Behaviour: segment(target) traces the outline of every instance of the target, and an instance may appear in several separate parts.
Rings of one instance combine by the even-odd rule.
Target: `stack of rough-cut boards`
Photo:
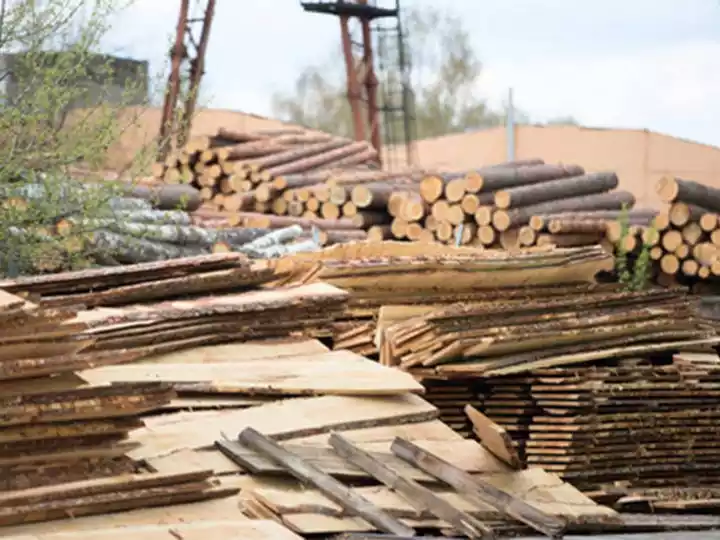
[[[165,405],[174,395],[170,385],[153,381],[87,385],[73,371],[91,366],[134,360],[137,355],[115,351],[111,354],[84,351],[89,341],[77,336],[78,325],[65,324],[76,316],[72,309],[45,308],[0,290],[0,526],[91,513],[142,507],[150,500],[167,504],[209,498],[217,494],[209,480],[210,471],[198,471],[188,475],[171,474],[134,476],[135,464],[124,455],[138,445],[127,437],[131,431],[140,427],[139,415]]]
[[[488,379],[490,391],[485,403],[486,413],[523,441],[528,466],[540,466],[559,475],[600,501],[627,494],[617,502],[621,508],[653,508],[657,511],[702,510],[718,507],[720,476],[718,457],[720,437],[720,360],[716,354],[683,353],[668,357],[627,359],[590,366],[569,366],[536,370],[530,374],[512,379]]]
[[[302,282],[321,281],[338,287],[349,292],[348,306],[342,319],[334,324],[334,347],[349,349],[364,355],[376,355],[378,350],[376,333],[378,319],[388,322],[426,312],[429,307],[440,308],[460,302],[477,302],[489,297],[494,289],[509,287],[532,287],[553,288],[556,283],[591,283],[598,272],[613,270],[613,258],[598,247],[557,250],[537,248],[520,253],[510,253],[502,251],[480,251],[470,248],[395,242],[369,244],[355,243],[332,246],[319,252],[299,254],[287,257],[277,263],[276,271],[284,276],[285,282],[298,281]]]
[[[533,288],[497,290],[491,297],[482,301],[429,310],[423,314],[382,327],[381,363],[398,366],[423,376],[482,377],[510,375],[537,369],[589,362],[608,358],[650,354],[700,345],[711,345],[720,341],[714,330],[695,317],[684,291],[659,289],[636,292],[625,291],[619,285],[595,286],[589,285],[584,287],[568,286],[566,290]]]
[[[337,478],[346,487],[360,479],[367,487],[371,476],[334,454],[328,444],[330,433],[338,432],[349,441],[397,464],[390,451],[390,445],[398,436],[436,455],[452,457],[452,464],[473,475],[481,475],[509,495],[549,515],[549,523],[618,523],[616,513],[587,499],[556,476],[540,471],[517,471],[500,461],[476,442],[466,440],[438,419],[439,411],[417,394],[424,389],[410,374],[387,368],[347,351],[323,351],[319,342],[283,342],[222,345],[169,354],[130,365],[103,367],[83,371],[78,376],[91,383],[129,384],[152,380],[175,388],[185,400],[208,398],[248,400],[215,410],[192,410],[144,417],[146,426],[131,433],[131,441],[139,445],[128,454],[155,475],[184,476],[213,471],[220,483],[215,491],[241,488],[241,496],[198,504],[207,510],[190,512],[199,521],[217,519],[219,507],[225,508],[222,520],[234,520],[249,516],[279,521],[297,534],[373,531],[379,528],[312,489],[299,490],[297,482],[279,474],[278,465],[263,453],[238,442],[238,435],[250,427]],[[376,483],[374,487],[352,488],[406,527],[411,525],[449,528],[449,523],[426,511],[413,510],[407,501]],[[523,525],[503,512],[463,498],[417,469],[412,475],[455,506],[486,521],[500,531]],[[95,517],[6,529],[7,534],[40,534],[50,530],[63,531],[86,530],[98,524]],[[158,516],[159,510],[137,510],[126,515],[114,515],[107,526],[138,523],[149,524],[147,515]],[[235,504],[235,512],[228,511],[227,500]],[[407,464],[403,471],[414,470]]]
[[[295,287],[259,288],[283,275],[269,262],[252,262],[237,254],[217,254],[176,260],[15,279],[0,282],[0,288],[19,294],[33,295],[44,308],[64,309],[68,306],[85,306],[93,309],[82,311],[66,322],[69,328],[85,337],[87,351],[115,354],[120,351],[142,355],[157,354],[212,343],[282,336],[293,334],[318,335],[329,332],[330,324],[344,309],[347,293],[326,284],[316,283]]]

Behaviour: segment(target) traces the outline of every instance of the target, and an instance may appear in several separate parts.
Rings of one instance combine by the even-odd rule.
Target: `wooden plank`
[[[475,433],[478,437],[481,444],[486,448],[495,456],[514,469],[518,469],[522,468],[522,463],[511,438],[504,429],[472,406],[468,404],[463,409],[473,425]]]
[[[343,430],[344,436],[357,443],[378,445],[375,451],[385,451],[389,452],[390,446],[395,437],[401,437],[408,440],[415,441],[452,442],[461,442],[466,440],[446,424],[439,420],[432,420],[423,422]],[[329,446],[329,431],[321,434],[299,437],[291,437],[292,443],[317,446]]]
[[[449,463],[423,450],[412,443],[396,438],[391,448],[397,456],[444,481],[468,498],[480,501],[550,537],[555,537],[562,534],[566,527],[566,521],[543,512],[523,501],[479,479],[473,477]]]
[[[294,476],[303,481],[313,485],[334,501],[375,526],[382,531],[398,535],[412,536],[416,532],[380,510],[371,503],[333,478],[310,466],[263,435],[251,428],[246,428],[241,433],[239,437],[240,442],[265,455],[282,465]]]
[[[69,536],[78,534],[89,535],[96,531],[114,529],[121,531],[137,527],[164,525],[170,526],[185,523],[229,520],[236,521],[246,521],[238,505],[237,496],[205,501],[130,510],[120,513],[89,516],[78,516],[68,519],[20,525],[0,528],[0,533],[3,537],[24,535],[44,537],[56,533],[63,533]]]
[[[125,382],[137,382],[160,381],[173,385],[178,392],[233,394],[252,395],[394,395],[408,392],[421,393],[425,389],[410,374],[382,366],[375,362],[347,350],[336,350],[310,356],[268,360],[191,364],[138,364],[109,366],[82,371],[78,374],[89,384],[107,384]]]
[[[259,520],[251,520],[238,516],[238,519],[201,522],[119,527],[111,529],[103,527],[96,530],[68,532],[53,532],[4,537],[10,540],[126,540],[129,536],[136,540],[206,540],[211,537],[226,540],[300,540],[301,538],[283,526],[273,521]]]
[[[144,360],[147,363],[172,364],[210,363],[215,364],[225,362],[234,363],[267,359],[305,357],[316,354],[321,354],[331,350],[316,339],[308,339],[286,338],[284,339],[271,339],[202,347],[155,356]]]
[[[362,468],[347,462],[339,456],[330,448],[313,447],[297,445],[283,444],[283,448],[325,474],[338,478],[370,479],[374,477]],[[222,441],[215,445],[224,455],[235,463],[243,470],[256,475],[277,475],[286,474],[286,470],[268,457],[253,450],[236,441]],[[415,480],[433,483],[437,483],[437,479],[409,465],[390,453],[372,453],[373,457],[390,463],[391,469],[400,471]]]
[[[386,486],[398,492],[420,510],[428,510],[440,519],[447,521],[458,531],[471,538],[495,538],[492,530],[481,522],[470,515],[458,509],[443,499],[436,496],[433,492],[407,476],[399,474],[385,464],[375,456],[356,447],[349,441],[335,432],[330,438],[331,445],[341,456],[365,471]]]
[[[408,395],[376,398],[362,397],[328,396],[292,399],[242,410],[229,410],[206,412],[184,412],[146,419],[146,427],[132,432],[129,438],[142,446],[129,455],[135,459],[144,459],[171,454],[179,450],[212,447],[216,440],[235,437],[237,433],[246,427],[255,427],[279,440],[283,440],[320,434],[335,430],[355,429],[425,421],[436,418],[439,412],[430,404],[418,396]]]

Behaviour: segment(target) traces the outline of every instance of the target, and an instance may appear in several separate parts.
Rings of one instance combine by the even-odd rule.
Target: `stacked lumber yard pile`
[[[173,387],[192,410],[145,417],[145,427],[133,432],[130,439],[136,446],[128,456],[152,475],[189,475],[213,471],[216,492],[224,489],[227,498],[158,510],[136,510],[122,515],[80,518],[3,529],[6,535],[41,535],[51,530],[73,532],[120,526],[127,535],[129,525],[214,520],[271,520],[302,536],[351,532],[374,531],[412,536],[415,529],[453,530],[474,539],[510,532],[540,532],[551,536],[574,530],[630,530],[668,526],[624,517],[595,503],[555,475],[538,469],[521,470],[497,458],[478,442],[464,439],[437,418],[437,409],[417,395],[423,388],[411,375],[385,367],[348,351],[330,351],[317,341],[282,341],[210,346],[146,359],[140,363],[92,368],[77,374],[89,384],[161,384]],[[194,409],[194,404],[215,399],[214,410]],[[452,456],[452,463],[445,463],[439,456]]]
[[[650,247],[650,258],[656,262],[665,283],[692,285],[701,282],[710,284],[720,276],[720,225],[718,220],[720,212],[720,190],[691,180],[686,180],[670,177],[664,177],[657,183],[656,190],[661,200],[668,206],[655,218],[654,229],[647,234],[646,242]]]
[[[256,338],[284,336],[294,333],[309,335],[328,334],[331,322],[342,315],[348,294],[328,284],[316,283],[293,287],[262,288],[264,284],[277,280],[282,273],[268,261],[251,261],[240,254],[228,253],[157,262],[12,279],[0,282],[0,289],[37,298],[41,306],[59,309],[72,306],[95,308],[77,313],[71,322],[81,328],[89,350],[109,354],[113,351],[135,351],[144,355],[188,348],[198,345]]]
[[[612,269],[612,257],[599,247],[558,250],[539,248],[524,254],[431,244],[385,242],[381,243],[359,243],[334,246],[315,253],[300,254],[285,258],[278,263],[290,280],[319,281],[336,286],[350,293],[346,310],[333,324],[333,348],[350,350],[376,359],[379,354],[378,332],[381,328],[431,310],[464,302],[477,302],[508,297],[523,298],[527,293],[527,288],[495,290],[499,287],[532,287],[550,296],[582,292],[598,272]],[[427,398],[441,410],[441,418],[459,432],[470,435],[471,427],[463,409],[466,404],[482,405],[482,393],[474,379],[456,381],[440,380],[427,381]],[[556,287],[555,282],[570,282],[574,286]]]
[[[461,423],[460,411],[465,403],[483,411],[514,439],[518,459],[529,466],[543,466],[597,499],[619,498],[619,506],[675,509],[712,507],[718,483],[715,450],[718,443],[715,416],[720,413],[717,377],[720,361],[712,348],[720,342],[714,330],[694,315],[692,304],[683,289],[654,289],[631,293],[614,284],[592,284],[592,276],[606,267],[609,257],[598,247],[504,255],[488,252],[442,265],[425,266],[424,278],[441,293],[462,290],[464,280],[475,288],[471,293],[466,290],[450,305],[431,304],[432,299],[411,301],[403,297],[403,285],[410,287],[414,265],[397,261],[390,271],[380,262],[358,260],[326,265],[328,280],[351,290],[350,307],[364,280],[374,280],[373,296],[379,299],[392,271],[403,274],[394,280],[397,297],[386,296],[375,327],[382,365],[402,367],[429,384],[428,399],[433,400],[433,391],[442,396],[436,405],[448,408],[448,421]],[[471,414],[463,431],[478,431]],[[696,354],[677,352],[706,350]]]
[[[630,192],[614,191],[618,184],[618,177],[612,172],[587,173],[580,165],[546,164],[537,159],[521,162],[501,164],[462,174],[428,174],[423,177],[417,193],[406,195],[391,226],[395,237],[460,244],[468,244],[509,249],[539,245],[554,245],[566,247],[604,243],[611,250],[614,243],[608,236],[607,223],[616,220],[624,208],[634,223],[647,224],[654,212],[631,209],[636,201]]]
[[[157,382],[87,385],[77,378],[74,370],[136,359],[138,354],[119,351],[111,353],[87,352],[88,341],[80,336],[78,325],[72,323],[74,312],[69,309],[46,309],[21,297],[2,292],[0,296],[0,399],[2,410],[0,417],[0,526],[42,519],[51,519],[100,511],[142,508],[153,498],[166,503],[205,499],[214,496],[209,472],[186,475],[170,474],[149,474],[141,478],[131,475],[136,466],[125,454],[139,445],[129,439],[128,434],[141,426],[138,415],[169,403],[175,393],[169,385]]]
[[[406,243],[336,245],[316,254],[299,254],[273,261],[254,261],[236,253],[0,281],[7,299],[0,353],[8,382],[0,391],[8,409],[0,434],[4,450],[0,515],[3,537],[45,537],[52,532],[78,534],[153,534],[161,539],[197,527],[232,529],[251,538],[294,538],[341,533],[380,532],[410,537],[419,529],[482,538],[508,533],[541,533],[553,536],[572,531],[626,531],[718,526],[718,520],[652,518],[623,515],[594,501],[562,478],[563,471],[526,468],[511,446],[500,447],[477,418],[484,401],[470,399],[475,440],[468,440],[442,420],[445,412],[420,396],[425,390],[414,373],[389,367],[349,350],[330,350],[313,337],[327,336],[336,320],[393,306],[377,324],[384,363],[408,360],[394,344],[395,330],[411,317],[421,333],[436,320],[425,316],[465,306],[468,324],[459,327],[464,344],[473,344],[475,318],[468,306],[526,304],[540,290],[558,317],[544,316],[551,328],[562,328],[571,317],[560,309],[566,296],[590,289],[600,312],[620,324],[611,307],[620,305],[653,321],[645,302],[654,297],[658,316],[672,309],[683,315],[682,299],[673,291],[628,295],[606,285],[588,286],[597,272],[612,266],[611,256],[597,247],[512,254]],[[692,327],[669,328],[647,324],[657,350],[670,346],[666,341],[706,337]],[[428,365],[422,375],[441,381],[436,368]],[[427,340],[410,345],[424,359]],[[538,330],[537,343],[545,348],[548,332]],[[488,288],[502,291],[488,301]],[[456,404],[466,395],[454,392]],[[440,324],[437,339],[445,344]]]
[[[396,172],[380,171],[374,165],[376,154],[367,145],[325,134],[295,130],[247,133],[221,129],[215,136],[193,140],[183,150],[155,168],[157,178],[169,183],[188,182],[198,187],[207,203],[198,214],[210,216],[226,215],[231,223],[265,227],[278,227],[293,224],[321,229],[323,243],[367,239],[375,241],[392,238],[419,241],[510,247],[552,244],[570,247],[608,241],[607,223],[616,220],[623,208],[631,209],[635,201],[631,193],[615,190],[619,181],[613,172],[588,173],[579,165],[545,164],[540,158],[498,164],[462,173],[442,173],[412,170]],[[628,216],[633,225],[647,225],[654,213],[646,210],[631,210]]]

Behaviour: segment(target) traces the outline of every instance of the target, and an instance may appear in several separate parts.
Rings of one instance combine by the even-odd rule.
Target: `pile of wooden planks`
[[[78,479],[110,476],[133,471],[133,464],[123,456],[136,445],[128,441],[128,433],[141,426],[137,415],[167,404],[174,395],[171,386],[156,382],[87,385],[72,372],[83,368],[137,360],[139,353],[117,350],[111,353],[89,350],[93,342],[81,334],[82,326],[71,322],[76,313],[69,309],[46,309],[0,290],[0,409],[0,491],[37,487],[39,491],[20,492],[2,497],[0,524],[16,523],[35,519],[44,512],[64,512],[70,508],[57,501],[64,490],[44,490],[38,487],[70,482]],[[81,501],[71,506],[80,508],[85,504]],[[114,497],[114,502],[122,501],[123,497]]]
[[[210,470],[183,474],[125,474],[112,477],[81,480],[53,485],[7,491],[0,493],[0,532],[6,527],[36,522],[65,519],[69,516],[76,518],[136,509],[206,500],[235,494],[238,490],[213,486]]]
[[[331,322],[343,314],[348,294],[324,282],[299,286],[228,294],[113,308],[101,308],[80,313],[76,319],[89,327],[83,334],[94,339],[93,350],[104,351],[121,350],[142,351],[144,355],[157,354],[209,344],[293,335],[318,336],[328,335]]]
[[[589,365],[538,369],[521,377],[490,378],[487,382],[490,392],[485,402],[486,413],[516,438],[519,447],[524,448],[527,465],[555,472],[593,498],[604,501],[617,500],[617,506],[623,509],[671,512],[717,508],[716,488],[719,478],[716,450],[720,435],[717,426],[717,416],[720,412],[720,360],[716,354],[680,353],[602,361]]]
[[[495,294],[493,290],[499,287],[537,286],[546,289],[557,283],[582,283],[593,282],[597,273],[612,270],[613,258],[599,247],[564,249],[537,248],[523,253],[515,253],[431,244],[410,243],[386,241],[381,243],[356,243],[334,246],[315,253],[307,253],[285,258],[278,263],[278,271],[287,272],[287,280],[321,281],[341,288],[350,294],[345,315],[334,326],[333,342],[336,348],[347,348],[365,355],[376,355],[378,351],[377,330],[378,320],[384,325],[426,312],[430,309],[450,305],[454,303],[479,301]]]
[[[275,278],[279,275],[272,265],[261,262],[252,262],[246,256],[236,253],[202,255],[165,261],[142,263],[113,268],[101,268],[0,280],[0,289],[14,294],[27,295],[36,299],[43,307],[54,308],[81,306],[92,308],[99,306],[118,306],[192,296],[207,295],[212,293],[235,292],[252,289]]]
[[[692,284],[700,280],[711,280],[720,275],[720,225],[718,220],[720,212],[720,190],[694,181],[664,176],[655,187],[660,199],[668,206],[654,219],[654,228],[646,234],[645,241],[649,247],[651,259],[657,262],[664,283],[671,284],[675,283]]]
[[[698,343],[709,345],[720,342],[714,331],[695,318],[688,299],[682,291],[655,289],[639,292],[628,292],[610,283],[603,286],[588,286],[572,294],[568,291],[564,294],[545,294],[532,288],[496,290],[493,298],[433,310],[382,329],[381,360],[385,365],[398,366],[426,376],[491,376],[509,375],[540,368],[589,362],[595,360],[672,350]]]

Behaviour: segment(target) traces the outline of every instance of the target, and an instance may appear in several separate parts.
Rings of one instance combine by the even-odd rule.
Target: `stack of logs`
[[[669,283],[691,284],[699,280],[706,280],[720,275],[720,226],[718,216],[720,212],[720,190],[694,181],[665,177],[657,183],[656,190],[662,202],[667,204],[667,208],[655,218],[653,229],[646,234],[646,241],[650,246],[650,258],[657,262],[663,278]]]
[[[393,236],[400,238],[466,244],[507,249],[540,245],[553,245],[568,247],[605,243],[610,250],[615,240],[609,237],[607,224],[617,219],[623,209],[631,208],[635,202],[633,195],[625,191],[612,191],[618,186],[618,177],[612,172],[587,173],[578,165],[545,164],[539,160],[498,165],[460,175],[426,175],[420,184],[418,193],[406,196],[392,224]],[[648,222],[653,213],[645,211],[632,211],[632,220]]]
[[[620,240],[618,227],[607,224],[615,222],[623,209],[631,209],[636,201],[630,192],[616,190],[619,180],[614,172],[587,173],[580,165],[546,164],[542,159],[525,159],[454,174],[411,170],[396,172],[382,171],[376,168],[377,153],[365,143],[314,132],[294,129],[246,133],[221,128],[215,136],[193,139],[181,152],[156,165],[155,175],[167,182],[189,182],[199,189],[206,204],[196,213],[208,217],[224,216],[231,225],[276,228],[297,224],[306,229],[317,228],[316,239],[321,245],[358,240],[379,241],[389,239],[469,245],[507,249],[551,244],[568,247],[601,243],[610,249]],[[631,225],[646,226],[655,213],[635,210],[628,213]],[[627,243],[641,244],[638,231]]]
[[[340,137],[294,129],[253,132],[241,132],[220,128],[215,136],[195,138],[181,151],[171,156],[163,163],[154,164],[153,175],[167,183],[190,183],[199,189],[205,203],[197,214],[207,218],[224,217],[230,225],[271,228],[299,225],[306,229],[317,227],[320,244],[366,239],[363,220],[369,222],[373,217],[360,216],[355,221],[339,219],[343,215],[350,218],[351,211],[340,211],[345,201],[338,204],[331,202],[331,184],[350,185],[357,181],[388,180],[393,176],[376,169],[377,152],[364,142],[356,142]]]

